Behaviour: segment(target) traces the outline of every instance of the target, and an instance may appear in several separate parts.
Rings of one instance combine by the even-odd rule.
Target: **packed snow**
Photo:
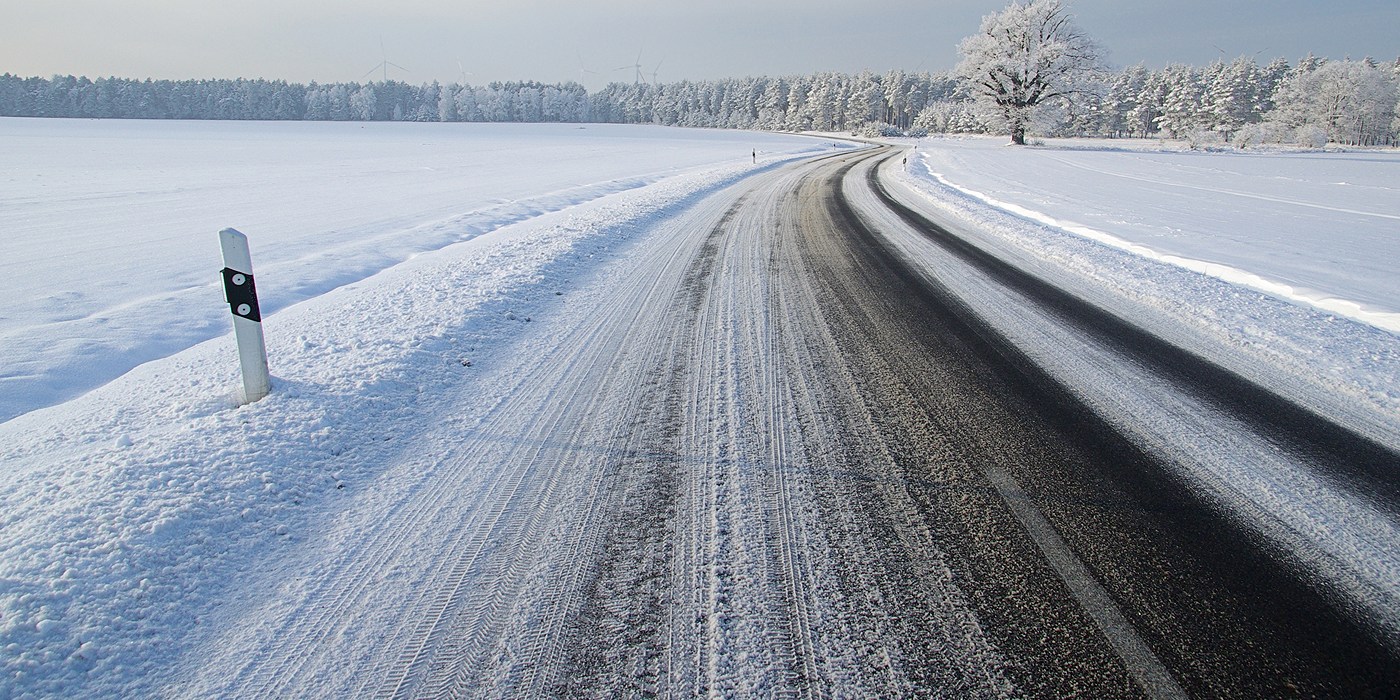
[[[12,307],[0,316],[0,352],[4,360],[0,442],[0,695],[141,695],[156,692],[171,658],[241,593],[235,582],[266,574],[368,485],[402,448],[449,416],[447,396],[471,388],[484,406],[521,378],[481,379],[512,340],[572,308],[562,301],[623,251],[643,246],[656,223],[749,174],[834,147],[830,140],[744,133],[627,127],[95,122],[0,120],[7,149],[0,164],[0,279]],[[1391,416],[1367,432],[1393,438],[1400,402],[1400,351],[1385,319],[1398,310],[1394,218],[1399,215],[1400,159],[1390,153],[1241,155],[1004,148],[993,139],[923,143],[905,177],[967,221],[995,230],[1043,259],[1078,260],[1086,275],[1117,274],[1114,283],[1226,328],[1236,342],[1339,391],[1367,416]],[[268,339],[274,393],[256,405],[235,406],[236,358],[218,279],[217,230],[230,225],[250,235]],[[1353,301],[1355,321],[1263,294],[1220,295],[1221,282],[1162,259],[1209,261],[1287,286],[1304,298]]]
[[[265,565],[305,532],[316,513],[336,510],[442,411],[434,400],[467,381],[529,323],[559,310],[558,301],[631,239],[644,237],[649,222],[722,185],[791,159],[836,148],[831,141],[791,136],[649,128],[209,123],[1,122],[27,164],[7,172],[4,217],[20,234],[5,242],[7,296],[23,311],[5,315],[6,396],[31,373],[62,384],[76,361],[100,364],[64,391],[122,376],[63,404],[29,411],[0,425],[0,643],[5,695],[128,695],[156,679],[173,653],[231,591],[227,582]],[[237,361],[218,277],[217,228],[236,224],[250,235],[274,381],[273,394],[259,403],[236,409]],[[128,299],[112,300],[107,288],[124,289]]]

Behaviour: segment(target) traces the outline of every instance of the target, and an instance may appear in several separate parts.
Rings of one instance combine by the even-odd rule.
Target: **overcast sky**
[[[141,78],[257,77],[320,82],[380,80],[382,58],[406,69],[388,68],[388,77],[413,83],[510,80],[580,81],[594,90],[611,81],[632,82],[639,53],[644,75],[665,81],[826,71],[947,70],[957,63],[956,42],[977,30],[981,17],[1006,5],[999,0],[242,0],[0,0],[0,73],[48,77],[55,74]],[[1320,56],[1394,60],[1400,53],[1400,0],[1071,0],[1069,5],[1082,29],[1104,46],[1113,65],[1184,63],[1203,65],[1215,59],[1257,54],[1262,62],[1279,55],[1292,62],[1310,51]]]

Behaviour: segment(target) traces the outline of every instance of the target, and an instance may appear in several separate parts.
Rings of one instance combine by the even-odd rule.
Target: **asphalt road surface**
[[[1015,265],[935,223],[936,216],[878,174],[900,163],[897,150],[872,148],[767,171],[697,200],[563,301],[576,311],[547,322],[508,365],[482,369],[488,390],[462,399],[462,413],[417,446],[424,476],[385,496],[393,505],[347,514],[318,565],[241,645],[259,650],[211,669],[176,691],[228,696],[529,697],[741,696],[946,697],[1367,697],[1400,693],[1395,580],[1367,568],[1366,548],[1394,546],[1396,446],[1342,426]],[[1346,547],[1306,519],[1343,503],[1377,523]]]

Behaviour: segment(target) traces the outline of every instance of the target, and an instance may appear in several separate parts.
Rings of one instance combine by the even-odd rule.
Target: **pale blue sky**
[[[381,37],[388,60],[408,70],[390,69],[389,77],[415,83],[530,79],[553,82],[579,78],[592,90],[610,81],[633,81],[638,52],[648,81],[654,72],[662,81],[825,71],[944,70],[957,63],[956,42],[977,29],[981,16],[1005,6],[998,0],[709,0],[220,0],[0,0],[0,73],[47,76],[57,73],[143,78],[260,77],[323,82],[380,79]],[[1113,64],[1184,62],[1203,65],[1217,58],[1259,54],[1261,62],[1280,55],[1292,62],[1308,51],[1331,58],[1372,56],[1388,61],[1400,55],[1400,3],[1395,0],[1168,0],[1150,3],[1115,0],[1072,0],[1069,4],[1081,27],[1105,47]]]

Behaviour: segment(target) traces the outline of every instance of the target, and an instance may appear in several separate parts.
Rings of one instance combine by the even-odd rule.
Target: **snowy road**
[[[878,697],[1370,695],[1400,685],[1400,541],[1393,438],[1363,425],[1343,428],[993,258],[933,225],[915,197],[877,175],[900,161],[889,149],[872,148],[767,171],[699,199],[560,300],[563,310],[538,322],[517,347],[477,366],[481,379],[442,401],[454,407],[439,424],[409,440],[373,487],[216,620],[176,670],[171,695],[240,697],[823,696]]]

